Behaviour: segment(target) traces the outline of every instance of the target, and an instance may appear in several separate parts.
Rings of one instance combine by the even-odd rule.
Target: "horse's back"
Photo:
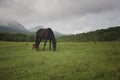
[[[54,35],[52,29],[50,28],[46,28],[48,29],[40,29],[36,32],[36,36],[37,36],[44,39],[45,38],[50,38]]]

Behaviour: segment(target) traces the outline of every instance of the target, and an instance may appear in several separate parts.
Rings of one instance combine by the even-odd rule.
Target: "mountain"
[[[34,27],[30,29],[27,29],[32,32],[36,32],[38,30],[45,27],[41,26],[37,26],[35,27]]]
[[[34,34],[35,36],[35,32],[40,29],[45,27],[43,26],[37,26],[33,28],[27,30],[23,25],[16,21],[7,19],[0,19],[0,32],[16,32],[14,33],[18,32],[21,33]],[[56,37],[64,35],[62,33],[55,31],[53,31]]]
[[[42,28],[44,28],[44,26],[37,26],[28,30],[30,31],[30,32],[35,34],[36,31]],[[62,36],[63,34],[59,32],[55,31],[53,31],[56,37]]]
[[[61,33],[56,31],[53,31],[56,37],[57,37],[65,35]]]
[[[28,30],[22,25],[18,22],[16,21],[10,20],[6,20],[2,19],[4,20],[0,20],[0,32],[28,32]]]

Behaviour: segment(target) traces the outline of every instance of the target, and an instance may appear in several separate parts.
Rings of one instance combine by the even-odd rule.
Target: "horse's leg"
[[[45,40],[43,50],[44,52],[46,44],[47,40]]]
[[[50,48],[49,48],[51,51],[51,39],[50,42]]]
[[[35,48],[36,49],[38,50],[39,46],[39,37],[36,37]]]
[[[38,51],[39,49],[39,44],[40,46],[41,39],[39,39],[38,44]]]

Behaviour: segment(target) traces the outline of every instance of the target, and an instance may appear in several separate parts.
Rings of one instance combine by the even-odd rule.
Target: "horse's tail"
[[[48,30],[49,30],[51,34],[51,38],[53,46],[54,51],[56,51],[56,40],[53,32],[51,28],[48,28]]]

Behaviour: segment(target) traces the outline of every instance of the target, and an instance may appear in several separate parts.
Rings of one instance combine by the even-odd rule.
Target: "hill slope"
[[[58,38],[58,40],[63,41],[108,41],[119,40],[120,38],[120,26],[115,26],[117,27],[111,27],[107,29],[102,29],[98,30],[85,33],[76,34],[76,35],[63,36]]]

